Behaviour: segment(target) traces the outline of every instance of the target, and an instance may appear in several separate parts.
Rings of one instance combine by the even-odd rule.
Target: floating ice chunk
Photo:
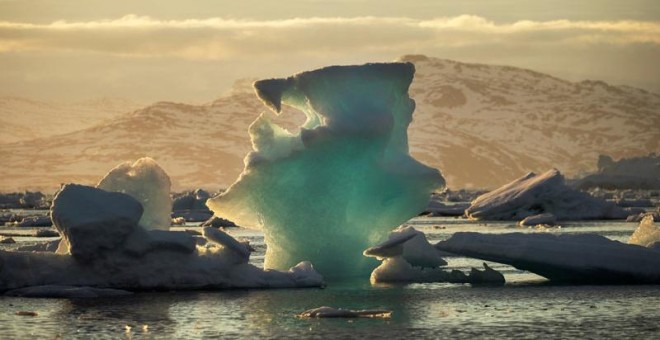
[[[427,241],[424,234],[410,226],[401,226],[391,232],[388,240],[364,251],[363,255],[374,257],[382,261],[381,265],[373,270],[370,277],[371,283],[396,282],[446,282],[469,283],[493,283],[504,284],[504,278],[501,274],[493,270],[484,263],[484,272],[473,269],[469,277],[458,271],[449,272],[436,268],[447,264],[440,256],[440,252]]]
[[[433,217],[440,216],[462,216],[465,214],[465,210],[471,205],[468,203],[458,203],[451,205],[447,205],[443,203],[439,202],[432,202],[425,210],[429,215]]]
[[[245,244],[241,243],[229,235],[222,231],[216,228],[210,227],[203,227],[203,236],[209,241],[215,243],[224,247],[230,251],[234,253],[237,258],[239,263],[248,263],[251,251]]]
[[[323,278],[314,268],[312,264],[308,261],[303,261],[294,266],[287,271],[292,275],[294,281],[299,285],[305,287],[326,286]]]
[[[640,222],[647,216],[651,216],[651,219],[655,222],[660,222],[660,211],[657,211],[653,212],[645,212],[628,216],[626,220],[626,222]]]
[[[19,227],[48,227],[52,226],[52,222],[49,216],[30,216],[22,219],[17,225]]]
[[[642,220],[638,228],[634,232],[627,243],[632,244],[640,245],[645,247],[660,248],[660,227],[654,225],[654,219],[652,215],[646,215]]]
[[[598,162],[598,172],[587,176],[577,181],[576,186],[584,189],[597,187],[611,189],[660,189],[660,155],[650,154],[651,155],[625,159],[625,158],[615,161],[609,156],[605,155],[600,155]]]
[[[1,238],[0,239],[0,244],[13,244],[17,242],[11,237],[3,237]]]
[[[210,195],[208,192],[202,189],[195,189],[197,190],[176,194],[174,200],[173,198],[172,209],[173,211],[188,210],[206,210],[208,209],[205,204]]]
[[[428,241],[424,233],[415,229],[411,226],[401,226],[390,233],[390,237],[397,235],[414,235],[414,237],[404,243],[403,244],[403,258],[413,266],[433,268],[446,265],[447,263],[440,255],[439,251],[432,245]]]
[[[41,228],[37,230],[36,230],[34,234],[33,233],[34,237],[58,237],[60,236],[58,232],[56,230],[49,228]]]
[[[598,198],[593,197],[586,193],[571,188],[565,185],[563,177],[558,170],[554,169],[539,175],[530,173],[493,191],[480,196],[474,200],[469,208],[465,212],[469,218],[487,220],[520,220],[530,216],[545,213],[551,213],[559,220],[606,219],[623,218],[627,216],[626,212],[615,204]]]
[[[169,177],[165,172],[153,159],[146,157],[137,160],[135,163],[126,162],[119,165],[113,169],[98,183],[97,187],[107,191],[120,192],[128,195],[136,199],[142,206],[144,211],[139,223],[140,226],[146,229],[154,229],[169,230],[171,222],[172,202],[170,194],[171,182]]]
[[[54,285],[46,285],[42,286],[35,286],[11,290],[5,293],[6,296],[26,297],[49,298],[87,298],[110,297],[124,296],[133,294],[132,292],[124,290],[104,288],[70,286]]]
[[[428,242],[424,233],[416,230],[411,226],[400,226],[392,231],[389,236],[388,240],[376,246],[369,248],[363,252],[363,255],[368,256],[376,257],[380,259],[389,257],[402,256],[409,263],[413,266],[434,268],[435,267],[442,266],[448,264],[442,258],[438,250]]]
[[[186,232],[177,232],[161,230],[146,230],[138,225],[142,209],[140,203],[128,195],[77,185],[65,185],[54,199],[51,212],[55,224],[63,236],[56,253],[42,252],[0,251],[0,291],[39,285],[57,285],[133,289],[258,288],[319,287],[324,285],[323,278],[307,263],[303,263],[286,271],[264,270],[247,263],[243,260],[236,262],[235,250],[226,251],[227,247],[198,247],[195,237]],[[216,240],[221,239],[223,245],[231,244],[231,240],[215,235]]]
[[[484,270],[479,270],[475,268],[472,268],[469,274],[469,282],[473,284],[504,284],[505,280],[504,276],[499,272],[495,270],[490,267],[484,262],[483,264]]]
[[[204,227],[225,228],[232,228],[239,227],[234,223],[226,219],[220,217],[214,216],[213,216],[200,225],[200,226]]]
[[[196,249],[196,242],[190,234],[184,231],[146,230],[137,227],[136,230],[127,237],[120,250],[134,256],[143,256],[148,253],[158,251],[178,252],[184,254],[192,254]]]
[[[383,259],[385,260],[371,273],[370,280],[371,283],[411,283],[415,282],[419,283],[430,282],[467,283],[476,284],[492,284],[501,285],[506,282],[503,275],[489,267],[484,263],[484,269],[482,271],[472,268],[471,272],[467,275],[460,271],[456,270],[449,271],[438,268],[426,268],[414,267],[400,256]]]
[[[302,313],[298,314],[298,317],[307,318],[355,318],[359,317],[374,318],[390,318],[393,312],[389,310],[352,310],[323,306],[318,308],[308,310]]]
[[[550,213],[541,214],[529,216],[520,221],[518,225],[525,226],[548,225],[555,225],[557,221],[556,217]]]
[[[377,258],[382,259],[399,256],[403,255],[403,244],[416,236],[416,234],[412,233],[400,233],[394,235],[390,234],[390,238],[386,241],[376,246],[366,249],[363,253],[363,255]]]
[[[383,263],[372,271],[370,278],[370,283],[399,282],[419,282],[423,281],[424,275],[424,271],[420,268],[414,268],[413,266],[400,256],[383,258]],[[443,278],[437,281],[445,281]]]
[[[55,252],[61,240],[57,239],[56,240],[41,242],[36,242],[32,244],[28,244],[17,248],[16,251],[33,252]]]
[[[63,186],[54,198],[50,213],[55,226],[61,234],[68,253],[78,260],[85,262],[89,262],[100,256],[104,256],[106,252],[119,248],[126,239],[136,228],[143,211],[140,203],[132,197],[122,193],[110,192],[95,188],[73,184],[68,184]]]
[[[254,86],[260,99],[278,113],[283,103],[303,111],[307,118],[299,133],[291,133],[276,125],[264,113],[249,128],[253,149],[245,158],[245,169],[238,179],[226,192],[208,200],[207,204],[216,214],[245,227],[263,228],[267,247],[265,262],[267,268],[285,269],[303,260],[309,260],[327,279],[366,275],[376,266],[375,260],[359,256],[363,250],[385,236],[388,231],[423,211],[433,190],[445,184],[439,172],[416,161],[408,153],[407,128],[411,121],[415,105],[407,92],[414,75],[414,66],[409,63],[393,63],[356,66],[334,66],[298,74],[288,78],[257,81]]]
[[[525,234],[521,233],[499,234],[483,234],[471,232],[458,232],[447,240],[439,242],[436,247],[442,250],[470,257],[512,265],[517,268],[535,273],[557,282],[601,284],[660,283],[660,252],[635,245],[630,245],[611,240],[595,234]]]

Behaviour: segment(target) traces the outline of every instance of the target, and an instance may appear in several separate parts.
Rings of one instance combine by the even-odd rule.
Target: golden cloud
[[[375,51],[390,51],[394,54],[412,50],[467,46],[498,43],[509,45],[566,44],[577,45],[602,44],[660,44],[660,23],[636,21],[571,21],[567,20],[539,21],[522,20],[510,23],[496,23],[480,16],[466,15],[428,20],[390,17],[316,18],[301,18],[258,21],[217,18],[174,20],[160,20],[145,16],[128,15],[117,19],[79,22],[57,21],[47,24],[38,24],[0,21],[0,52],[51,51],[81,51],[126,56],[150,57],[161,56],[208,60],[238,57],[251,57],[287,53],[317,54],[340,53],[347,50],[364,52]]]

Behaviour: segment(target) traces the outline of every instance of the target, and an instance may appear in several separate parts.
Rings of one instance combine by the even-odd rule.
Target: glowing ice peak
[[[308,118],[298,133],[294,134],[271,122],[266,111],[249,128],[253,149],[245,158],[245,169],[236,182],[224,193],[209,200],[207,204],[214,212],[243,226],[263,228],[267,245],[265,264],[267,268],[288,268],[303,260],[310,260],[317,270],[329,279],[362,275],[367,277],[378,262],[361,256],[363,250],[387,237],[389,231],[419,213],[426,207],[431,192],[445,183],[439,172],[416,161],[408,154],[407,131],[416,104],[406,93],[414,75],[414,66],[410,63],[382,63],[357,66],[334,66],[298,74],[288,78],[261,80],[254,84],[257,94],[267,106],[279,113],[282,103],[303,111]]]

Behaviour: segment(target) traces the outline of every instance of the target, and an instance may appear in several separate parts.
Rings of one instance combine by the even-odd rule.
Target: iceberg
[[[244,227],[263,229],[267,246],[265,268],[284,269],[308,259],[324,277],[332,279],[367,275],[378,264],[374,260],[360,256],[363,249],[384,238],[388,231],[420,213],[426,208],[432,191],[445,185],[438,170],[423,165],[409,155],[407,128],[411,122],[415,104],[407,93],[414,74],[414,66],[410,63],[380,63],[357,66],[333,66],[302,73],[286,78],[262,80],[254,84],[258,97],[277,114],[285,104],[301,111],[308,117],[298,132],[293,133],[274,123],[270,111],[263,112],[249,128],[253,149],[244,159],[245,168],[235,183],[223,193],[208,200],[207,205],[215,214]]]
[[[660,252],[655,250],[636,245],[626,244],[593,234],[527,234],[519,233],[497,234],[484,234],[473,232],[458,232],[446,240],[436,244],[437,249],[479,259],[511,265],[519,269],[535,273],[556,282],[587,284],[660,284]]]
[[[56,252],[0,251],[0,291],[37,286],[47,286],[19,292],[15,294],[66,296],[70,293],[93,294],[100,293],[94,288],[106,288],[136,290],[155,289],[201,289],[315,287],[324,286],[323,279],[308,262],[302,262],[285,271],[263,270],[248,263],[250,250],[249,246],[216,229],[208,228],[204,229],[205,242],[199,247],[195,236],[188,233],[145,228],[140,225],[143,209],[140,202],[127,194],[105,191],[97,188],[67,183],[55,196],[51,209],[51,218],[62,237]],[[61,286],[91,287],[72,290]]]
[[[646,215],[641,221],[639,227],[634,231],[629,240],[628,243],[656,249],[660,250],[660,227],[654,225],[654,215]]]
[[[139,222],[140,226],[146,229],[152,229],[169,230],[171,223],[172,201],[170,194],[171,182],[169,177],[165,171],[158,165],[156,161],[148,157],[144,157],[131,164],[131,162],[127,162],[120,164],[108,172],[105,176],[97,185],[97,187],[106,191],[118,192],[126,194],[134,198],[140,202],[144,210]]]
[[[558,220],[611,219],[624,219],[629,215],[626,211],[615,204],[571,188],[565,184],[564,178],[558,170],[553,169],[541,174],[530,173],[497,189],[477,197],[465,212],[467,218],[482,220],[507,220],[518,221],[534,215],[545,214],[552,214]]]
[[[617,189],[634,189],[655,190],[660,189],[660,155],[652,153],[647,156],[625,158],[615,161],[609,156],[605,155],[600,155],[597,162],[598,170],[596,173],[590,174],[576,181],[575,186],[584,189],[594,188]]]

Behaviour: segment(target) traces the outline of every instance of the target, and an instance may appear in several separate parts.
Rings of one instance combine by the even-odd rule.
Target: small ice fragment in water
[[[364,318],[390,318],[393,312],[389,310],[352,310],[323,306],[318,308],[308,310],[297,315],[298,317],[305,318],[357,318],[359,317]]]
[[[557,220],[553,214],[549,213],[542,213],[544,214],[539,214],[526,217],[521,221],[519,223],[520,226],[530,226],[545,225],[552,226],[556,224]]]
[[[14,314],[21,316],[38,316],[38,314],[37,312],[29,311],[18,311]]]

